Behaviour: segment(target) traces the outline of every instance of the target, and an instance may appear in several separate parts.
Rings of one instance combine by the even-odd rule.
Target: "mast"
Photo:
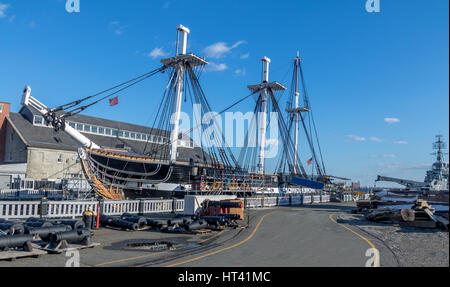
[[[262,98],[259,114],[260,119],[259,122],[259,141],[260,143],[259,148],[258,165],[258,169],[259,173],[264,173],[265,146],[266,144],[266,134],[267,112],[267,105],[268,93],[267,89],[263,89],[261,93],[261,100]],[[269,70],[270,60],[268,57],[264,57],[261,59],[262,63],[262,83],[268,83],[269,79]]]
[[[262,63],[262,80],[261,84],[257,85],[248,86],[248,88],[254,92],[260,91],[260,100],[258,101],[260,104],[258,112],[259,112],[258,118],[259,144],[258,162],[257,167],[258,173],[264,174],[265,149],[266,145],[266,137],[267,115],[267,105],[268,101],[269,87],[272,91],[281,90],[285,90],[286,88],[278,82],[273,82],[269,83],[269,67],[271,60],[266,56],[261,59]]]
[[[181,61],[177,66],[177,70],[176,97],[174,110],[175,112],[173,120],[174,120],[173,124],[174,124],[170,140],[171,144],[170,155],[169,163],[175,163],[177,158],[178,137],[179,133],[179,125],[181,110],[181,106],[183,93],[184,81],[184,77],[185,67]],[[186,54],[187,44],[187,37],[190,32],[189,29],[181,25],[177,26],[178,36],[179,39],[179,33],[183,34],[182,35],[181,48],[181,52],[178,54],[178,46],[177,49],[177,55],[183,55]]]
[[[294,123],[295,127],[294,134],[294,160],[293,173],[298,175],[299,171],[298,169],[299,167],[298,163],[299,153],[298,147],[299,145],[299,128],[301,113],[310,112],[309,107],[300,107],[299,102],[300,92],[299,94],[298,87],[299,74],[300,66],[300,62],[299,51],[297,51],[297,56],[294,60],[294,76],[295,80],[294,87],[294,107],[287,109],[286,112],[290,114],[293,114],[294,118]],[[311,150],[315,156],[315,155],[308,132],[302,118],[302,123],[305,130],[306,136],[310,145]]]
[[[443,149],[447,148],[446,147],[445,143],[442,139],[443,137],[442,135],[438,135],[436,136],[437,140],[433,145],[433,149],[437,150],[438,151],[434,154],[437,156],[437,162],[440,163],[444,161],[444,154]]]
[[[295,122],[294,143],[294,174],[298,173],[297,167],[298,157],[298,141],[299,121],[299,114],[295,113]],[[294,59],[295,63],[295,104],[294,108],[297,109],[299,108],[299,95],[300,95],[298,91],[298,68],[300,59],[299,57],[299,53],[297,50],[297,57]]]
[[[177,152],[179,136],[179,126],[181,111],[181,107],[184,89],[184,78],[187,66],[194,67],[208,64],[205,60],[193,54],[187,54],[187,41],[190,30],[182,25],[177,26],[177,39],[176,54],[174,57],[161,60],[162,63],[175,69],[176,80],[175,89],[175,97],[172,118],[173,128],[170,137],[170,145],[169,163],[174,164],[177,160]],[[180,39],[180,33],[181,35],[181,42]]]

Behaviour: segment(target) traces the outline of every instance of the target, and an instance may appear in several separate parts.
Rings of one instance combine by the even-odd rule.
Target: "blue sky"
[[[66,13],[64,0],[0,0],[0,100],[12,103],[12,111],[19,111],[21,91],[25,83],[32,87],[34,96],[52,107],[99,91],[158,67],[160,58],[174,53],[177,24],[183,24],[191,29],[188,51],[207,57],[212,64],[202,77],[201,82],[212,107],[217,111],[248,94],[246,86],[260,82],[260,57],[271,57],[271,78],[289,85],[292,59],[300,49],[309,94],[314,112],[328,172],[333,175],[349,177],[371,186],[377,174],[422,180],[433,160],[431,146],[435,134],[442,133],[448,140],[449,96],[449,14],[448,0],[381,0],[381,13],[366,13],[365,0],[225,1],[137,1],[81,0],[81,13]],[[149,125],[156,104],[160,99],[167,78],[163,76],[149,80],[120,96],[120,104],[113,108],[100,104],[85,114]],[[249,105],[238,108],[245,112],[251,109]],[[385,118],[396,119],[386,122]]]

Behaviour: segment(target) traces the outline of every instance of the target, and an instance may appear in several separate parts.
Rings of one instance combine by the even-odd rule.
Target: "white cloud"
[[[400,119],[396,118],[385,118],[384,121],[389,124],[396,123],[400,122]]]
[[[366,138],[365,137],[361,137],[356,135],[348,135],[344,136],[354,141],[366,141]]]
[[[409,143],[406,141],[394,141],[394,144],[402,145],[406,145]]]
[[[384,169],[394,169],[401,168],[401,164],[397,163],[378,163],[377,166]]]
[[[250,54],[251,53],[247,53],[240,56],[241,59],[245,59],[249,58]]]
[[[6,17],[6,11],[9,7],[9,5],[7,4],[0,3],[0,18],[2,18]]]
[[[221,58],[223,57],[233,49],[245,43],[245,41],[239,41],[234,44],[235,45],[230,46],[226,45],[228,44],[224,42],[218,42],[204,48],[204,53],[205,53],[207,57],[214,58]]]
[[[239,69],[235,70],[235,74],[241,76],[245,76],[246,74],[246,70],[244,67],[243,69]]]
[[[206,69],[208,70],[206,71],[223,71],[228,69],[228,67],[225,63],[215,64],[217,63],[210,62]]]
[[[430,167],[430,164],[412,164],[392,163],[378,163],[377,166],[386,169],[386,168],[390,169],[409,170],[421,170],[426,169]]]
[[[383,157],[386,158],[396,158],[398,157],[394,154],[384,154]]]
[[[125,29],[126,28],[129,26],[125,25],[121,25],[119,21],[114,21],[110,23],[108,29],[117,35],[119,35],[119,36],[123,34]]]
[[[382,139],[375,137],[370,137],[369,140],[371,141],[378,142],[382,142]]]
[[[155,48],[147,55],[150,57],[154,58],[154,59],[156,58],[163,57],[168,55],[168,53],[167,53],[162,49],[164,48],[157,48],[159,47]]]

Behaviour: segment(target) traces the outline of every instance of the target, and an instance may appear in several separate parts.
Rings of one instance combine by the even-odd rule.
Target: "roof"
[[[25,144],[30,147],[54,149],[72,151],[77,151],[80,146],[78,142],[73,139],[67,134],[63,132],[55,132],[53,128],[33,125],[25,116],[27,108],[23,108],[20,113],[10,113],[8,120]],[[95,143],[106,148],[116,148],[120,145],[125,145],[132,153],[142,154],[144,150],[149,151],[151,144],[144,141],[139,141],[131,140],[115,137],[111,137],[85,133],[81,132]],[[93,125],[98,125],[123,130],[133,131],[142,133],[153,134],[157,133],[157,129],[121,122],[87,116],[78,114],[70,118],[71,121]],[[203,162],[203,153],[207,158],[210,156],[199,147],[190,148],[182,147],[178,147],[178,160],[188,162],[192,159],[195,162]],[[40,115],[36,110],[28,109],[34,115]],[[167,131],[163,131],[168,135],[171,134]]]
[[[165,130],[156,129],[144,126],[106,119],[89,116],[81,114],[74,114],[67,118],[67,121],[71,121],[79,123],[102,126],[114,129],[131,131],[139,133],[154,134],[159,133],[163,136],[169,136],[171,133]],[[28,107],[23,107],[19,113],[23,113],[25,109],[32,113],[33,115],[42,116],[35,108],[30,106]],[[61,114],[65,112],[60,112],[57,114]]]

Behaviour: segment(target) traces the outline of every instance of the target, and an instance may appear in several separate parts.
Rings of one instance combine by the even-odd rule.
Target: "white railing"
[[[139,205],[140,201],[138,200],[126,200],[122,201],[104,201],[103,204],[103,213],[106,215],[122,215],[123,213],[138,214],[139,212]]]
[[[143,212],[144,214],[157,213],[163,213],[172,212],[173,208],[174,201],[169,199],[170,200],[144,200],[143,203]],[[183,201],[183,210],[178,210],[180,211],[184,211],[184,199]],[[181,208],[181,205],[177,207]]]
[[[39,210],[40,202],[32,201],[22,201],[18,202],[10,201],[8,202],[0,202],[0,218],[7,219],[17,218],[18,219],[33,217],[39,216]]]
[[[304,195],[303,198],[303,204],[309,204],[313,203],[312,198],[312,196],[310,195]]]
[[[175,210],[176,212],[180,212],[184,211],[184,200],[176,200],[175,203]]]
[[[90,208],[94,211],[97,209],[98,201],[48,201],[48,213],[42,217],[55,218],[70,218],[81,217],[83,213]]]
[[[184,212],[184,200],[176,199],[156,199],[158,200],[149,199],[147,200],[100,201],[0,201],[0,219],[22,219],[32,217],[55,218],[70,218],[81,217],[86,210],[90,209],[96,212],[99,207],[103,214],[112,216],[117,215],[121,215],[124,213],[143,214],[179,212]],[[246,201],[246,208],[268,208],[278,206],[292,206],[305,204],[330,202],[330,197],[328,194],[318,195],[286,195],[278,197],[257,197],[241,199]],[[343,194],[344,200],[351,200],[351,194]]]

